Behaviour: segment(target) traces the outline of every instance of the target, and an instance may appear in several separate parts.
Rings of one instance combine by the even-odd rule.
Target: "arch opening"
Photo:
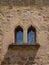
[[[28,29],[27,34],[27,40],[28,44],[35,44],[36,42],[36,29],[32,26],[31,25]]]
[[[21,45],[23,42],[23,29],[19,26],[17,26],[15,30],[15,41],[16,45]]]

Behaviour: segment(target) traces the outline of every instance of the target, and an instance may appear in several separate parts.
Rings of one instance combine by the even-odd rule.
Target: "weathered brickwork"
[[[6,5],[7,6],[0,5],[0,65],[49,65],[49,6],[18,6],[16,5],[17,6],[13,5],[8,5],[10,6]],[[30,50],[26,49],[26,47],[23,48],[25,48],[23,52],[22,48],[23,50],[22,46],[21,49],[13,48],[9,48],[9,44],[10,46],[13,42],[14,45],[15,41],[15,36],[14,32],[15,34],[15,29],[17,26],[21,26],[23,29],[23,30],[27,31],[28,29],[32,24],[33,28],[34,26],[36,30],[36,44],[37,42],[40,46],[37,52],[35,51],[38,49],[34,50],[36,49],[31,49],[35,46],[32,46]],[[34,62],[33,60],[34,54],[35,55]],[[25,44],[25,39],[24,42]],[[24,35],[25,37],[25,34]]]

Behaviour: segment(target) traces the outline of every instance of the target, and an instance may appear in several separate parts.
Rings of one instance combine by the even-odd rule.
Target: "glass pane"
[[[23,32],[21,31],[17,31],[16,34],[16,44],[19,45],[20,44],[21,45],[23,41]]]
[[[31,31],[28,32],[28,43],[30,44],[34,44],[35,42],[35,32],[31,30]]]

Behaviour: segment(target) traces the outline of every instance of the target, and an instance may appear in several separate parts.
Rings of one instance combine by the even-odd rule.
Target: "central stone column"
[[[23,35],[23,40],[24,44],[27,44],[27,29],[25,29]]]

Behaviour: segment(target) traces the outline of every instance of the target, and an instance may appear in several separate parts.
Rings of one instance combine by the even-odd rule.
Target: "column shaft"
[[[24,30],[23,39],[24,44],[27,44],[27,30]]]

